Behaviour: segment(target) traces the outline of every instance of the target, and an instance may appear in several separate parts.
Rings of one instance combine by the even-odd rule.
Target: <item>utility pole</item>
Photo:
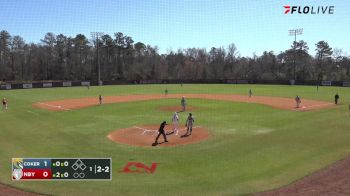
[[[296,39],[297,35],[302,35],[303,33],[303,29],[301,28],[299,29],[295,29],[289,30],[289,36],[294,36],[293,48],[294,48],[294,52],[293,67],[293,77],[295,82],[296,78],[296,50],[295,52],[296,48],[295,48],[296,46],[294,44],[296,44]]]
[[[99,38],[103,36],[105,34],[102,32],[91,32],[91,34],[92,38],[96,40],[97,57],[98,71],[98,85],[102,85],[101,76],[100,66],[99,53]]]

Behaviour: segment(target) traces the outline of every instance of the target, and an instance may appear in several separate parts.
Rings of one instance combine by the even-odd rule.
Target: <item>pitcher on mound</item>
[[[181,101],[182,111],[186,111],[186,104],[187,104],[184,96],[183,95]]]

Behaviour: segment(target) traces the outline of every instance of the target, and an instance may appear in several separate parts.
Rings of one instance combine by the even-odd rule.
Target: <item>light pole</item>
[[[295,29],[289,30],[289,36],[294,36],[294,40],[293,45],[294,52],[293,67],[294,65],[293,76],[294,80],[296,80],[296,54],[295,55],[296,51],[295,52],[296,48],[296,36],[298,35],[302,35],[303,33],[303,29],[301,28],[299,29]]]
[[[102,84],[101,81],[100,63],[99,58],[99,38],[103,36],[105,34],[102,32],[91,32],[91,34],[92,38],[96,40],[97,56],[98,72],[98,85],[101,85]]]

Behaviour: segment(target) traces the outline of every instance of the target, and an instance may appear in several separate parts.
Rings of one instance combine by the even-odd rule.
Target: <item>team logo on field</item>
[[[159,163],[153,163],[149,166],[146,166],[145,164],[138,162],[128,162],[123,169],[118,172],[125,173],[145,173],[152,174],[156,171],[158,164]]]

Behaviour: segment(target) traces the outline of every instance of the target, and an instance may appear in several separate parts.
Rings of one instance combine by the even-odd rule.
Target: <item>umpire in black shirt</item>
[[[164,142],[168,142],[166,136],[164,129],[164,128],[167,124],[166,125],[166,121],[163,121],[160,126],[158,132],[159,132],[157,136],[154,144],[158,144],[158,137],[159,139],[160,135],[163,135],[164,139]]]

